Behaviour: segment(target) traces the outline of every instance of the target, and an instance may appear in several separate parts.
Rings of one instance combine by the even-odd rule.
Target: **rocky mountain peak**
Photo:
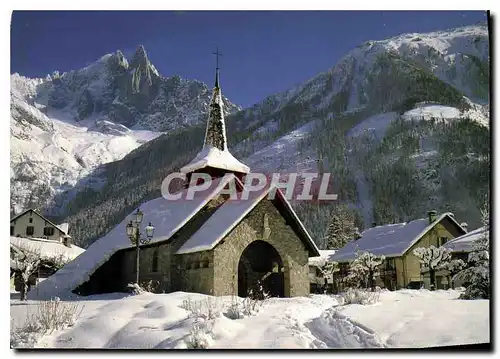
[[[151,64],[150,63],[146,51],[143,45],[139,45],[134,54],[131,61],[130,66],[131,68],[146,67]]]

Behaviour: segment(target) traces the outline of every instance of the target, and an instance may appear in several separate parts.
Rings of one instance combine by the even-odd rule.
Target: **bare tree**
[[[432,245],[427,248],[421,247],[414,249],[413,254],[418,258],[420,262],[423,266],[422,270],[428,270],[430,277],[430,290],[435,290],[435,274],[438,269],[446,268],[451,258],[450,252],[446,248],[442,247],[436,247]]]
[[[356,255],[356,259],[350,264],[348,277],[346,277],[346,281],[356,286],[357,287],[361,287],[363,283],[373,291],[375,290],[376,278],[380,275],[378,267],[384,262],[385,256],[383,255],[379,257],[372,253],[366,252],[362,252],[361,254],[357,253]]]
[[[35,274],[38,270],[41,263],[41,252],[39,248],[31,247],[19,248],[17,246],[15,250],[11,252],[13,257],[11,260],[11,268],[14,272],[14,277],[19,280],[21,285],[20,296],[23,301],[27,300],[27,294],[30,288],[30,284],[29,281],[31,276]]]
[[[20,300],[27,300],[27,294],[31,287],[33,277],[37,275],[40,267],[43,266],[49,270],[54,272],[63,267],[70,260],[62,253],[57,253],[50,255],[43,255],[40,247],[30,246],[24,247],[15,247],[11,252],[11,271],[13,272],[15,280],[19,280],[21,286],[20,295]]]

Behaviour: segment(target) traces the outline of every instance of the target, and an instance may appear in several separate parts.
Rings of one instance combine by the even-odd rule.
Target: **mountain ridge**
[[[488,33],[486,27],[468,26],[462,28],[428,34],[405,34],[379,41],[383,45],[366,42],[349,52],[331,68],[286,91],[266,97],[262,102],[227,116],[229,146],[235,157],[249,162],[251,170],[279,170],[283,172],[328,171],[337,176],[335,186],[341,201],[360,212],[365,226],[373,220],[383,224],[424,215],[426,209],[450,210],[469,217],[474,225],[480,196],[487,191],[489,181],[482,176],[489,167],[489,157],[474,164],[479,177],[465,170],[472,160],[466,159],[450,168],[442,159],[454,152],[459,159],[479,149],[484,154],[484,148],[477,147],[481,141],[467,142],[467,138],[453,137],[462,130],[484,140],[489,135],[488,122],[489,113],[488,102],[489,82],[489,65]],[[98,176],[104,184],[99,188],[90,187],[65,202],[62,218],[72,223],[76,235],[86,245],[102,235],[140,203],[158,196],[161,182],[166,175],[190,161],[201,147],[205,127],[201,123],[178,128],[139,147],[120,160],[106,164]],[[318,243],[323,242],[321,228],[325,228],[332,207],[317,207],[313,204],[295,203],[296,208]],[[389,188],[380,183],[380,173],[382,169],[398,178],[403,188]],[[387,119],[383,113],[394,113],[382,138],[373,139],[371,129]],[[467,184],[460,192],[465,202],[445,189],[461,181]],[[419,133],[435,146],[414,145],[414,133]],[[364,129],[353,141],[350,130],[357,126]],[[356,141],[364,142],[371,152],[362,151]],[[420,163],[421,153],[434,161]],[[426,177],[430,173],[439,173],[432,183]],[[407,138],[412,147],[404,146],[400,138]],[[418,198],[417,188],[430,198]],[[465,149],[453,145],[447,138],[452,138]],[[443,114],[453,113],[455,117],[445,119]],[[416,114],[430,114],[431,120]],[[444,127],[439,124],[443,119],[449,124]],[[405,188],[412,188],[409,195],[404,194]],[[399,142],[399,147],[390,145],[391,141]],[[365,206],[374,208],[366,213]],[[138,170],[137,163],[145,163]],[[474,100],[464,97],[468,93]],[[396,155],[387,152],[389,147]],[[443,39],[435,39],[437,33]]]

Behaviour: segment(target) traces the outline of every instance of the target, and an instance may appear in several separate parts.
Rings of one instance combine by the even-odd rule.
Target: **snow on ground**
[[[373,205],[370,193],[370,186],[367,180],[365,172],[358,163],[358,159],[352,155],[352,146],[351,141],[347,141],[349,147],[347,153],[350,154],[348,162],[353,172],[358,196],[358,205],[362,213],[364,223],[372,223],[373,211]],[[367,118],[349,130],[346,136],[349,139],[354,139],[363,135],[369,136],[377,141],[381,141],[385,135],[387,129],[392,122],[397,118],[398,114],[395,112],[387,112],[374,115]]]
[[[316,160],[316,155],[314,151],[309,148],[300,153],[298,149],[299,140],[304,140],[308,138],[316,125],[317,121],[313,120],[282,137],[281,137],[271,144],[247,157],[244,161],[250,168],[254,172],[261,171],[273,173],[277,172],[282,173],[289,173],[294,172],[299,173],[308,172],[315,172],[317,167]]]
[[[433,118],[448,120],[457,118],[461,115],[460,111],[456,108],[447,106],[437,105],[425,105],[423,106],[419,106],[415,108],[404,113],[402,117],[408,120],[429,120]]]
[[[392,122],[398,117],[398,113],[394,112],[390,112],[386,113],[383,113],[368,117],[348,131],[347,137],[355,137],[364,134],[372,134],[376,140],[380,141],[384,136],[387,129]]]
[[[122,159],[126,155],[144,143],[158,137],[162,133],[142,130],[129,130],[120,125],[95,116],[83,121],[77,122],[71,113],[58,110],[41,111],[29,104],[14,87],[11,102],[15,109],[11,112],[10,139],[11,177],[26,179],[22,181],[13,181],[11,192],[18,211],[24,209],[24,201],[34,189],[40,187],[49,188],[52,195],[75,186],[79,180],[88,175],[100,165]],[[33,177],[33,181],[25,180]]]
[[[490,300],[458,300],[458,292],[453,290],[440,290],[433,292],[425,290],[402,290],[394,292],[384,292],[380,298],[380,302],[371,306],[351,305],[344,308],[341,313],[375,331],[381,340],[388,346],[405,347],[423,347],[481,343],[489,342],[490,329],[489,310]]]
[[[178,292],[167,294],[145,294],[134,296],[118,293],[80,298],[83,311],[74,326],[45,336],[38,342],[37,347],[74,348],[187,348],[192,329],[196,326],[209,335],[210,348],[331,348],[423,347],[480,343],[489,343],[489,300],[458,301],[459,291],[402,290],[394,292],[383,291],[380,295],[380,301],[372,305],[351,305],[339,306],[336,296],[323,295],[289,298],[272,298],[266,301],[256,315],[233,320],[222,314],[212,319],[196,316],[182,307],[185,300],[207,304],[209,300],[224,313],[233,301],[232,297],[214,297],[193,293]],[[30,301],[23,303],[11,298],[11,319],[15,327],[21,325],[27,312],[37,302]]]

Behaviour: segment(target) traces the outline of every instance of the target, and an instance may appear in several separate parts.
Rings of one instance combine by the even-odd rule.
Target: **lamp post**
[[[132,244],[136,246],[136,282],[139,286],[139,268],[140,244],[146,244],[150,242],[153,236],[155,228],[149,221],[149,225],[145,227],[146,237],[143,237],[140,231],[140,224],[143,218],[143,212],[138,208],[134,215],[134,219],[129,222],[126,227],[126,232]]]

